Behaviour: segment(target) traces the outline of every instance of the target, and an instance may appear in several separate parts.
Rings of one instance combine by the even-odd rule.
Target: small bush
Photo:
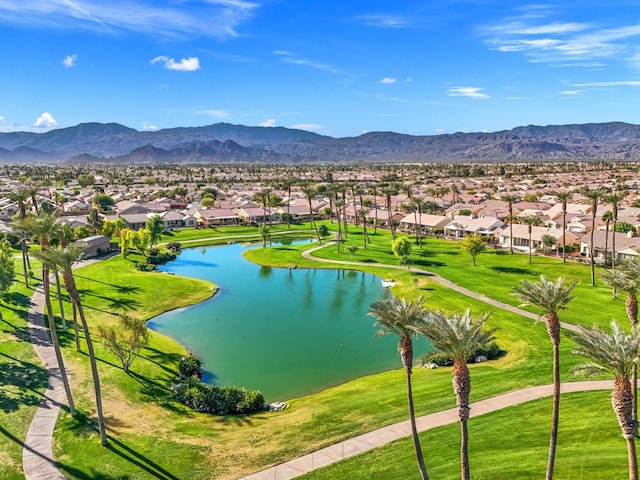
[[[236,414],[240,413],[244,414],[253,413],[264,409],[264,397],[262,393],[258,391],[249,391],[244,388],[235,387],[218,387],[214,385],[210,385],[200,382],[196,377],[190,377],[183,382],[178,384],[173,387],[175,398],[181,403],[187,406],[196,412],[222,415],[227,414]]]
[[[496,342],[490,342],[482,348],[476,351],[467,361],[469,363],[475,363],[475,358],[479,356],[484,356],[489,360],[493,360],[502,356],[506,353],[505,351],[500,349]],[[419,358],[422,364],[428,364],[432,363],[441,366],[449,366],[453,365],[453,359],[442,352],[438,351],[428,353]]]
[[[202,362],[198,356],[192,353],[188,353],[186,356],[182,356],[179,362],[178,368],[179,376],[180,380],[185,380],[189,378],[195,378],[199,380],[201,377],[201,372]]]
[[[181,243],[179,242],[169,242],[166,246],[167,249],[172,252],[177,252],[181,251]]]
[[[143,263],[139,262],[135,265],[137,270],[145,272],[149,272],[154,271],[157,269],[156,265],[147,263]]]

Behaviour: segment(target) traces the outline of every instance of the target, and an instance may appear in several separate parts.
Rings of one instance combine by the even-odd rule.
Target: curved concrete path
[[[469,297],[507,311],[536,320],[543,321],[540,316],[522,309],[490,298],[483,295],[460,286],[432,272],[418,268],[413,267],[411,271],[416,272],[429,277],[435,281],[448,288]],[[320,258],[310,255],[315,251],[325,247],[327,244],[301,252],[302,256],[307,259],[324,263],[338,264],[355,266],[368,267],[374,266],[398,270],[407,271],[407,267],[396,265],[374,264],[361,262],[334,260]],[[579,328],[575,325],[564,322],[560,322],[561,328],[572,331],[578,332]],[[330,242],[335,244],[335,241]]]
[[[26,480],[61,480],[65,478],[56,467],[52,449],[53,432],[61,406],[64,402],[65,393],[43,313],[45,304],[44,292],[40,284],[32,297],[28,317],[30,339],[49,374],[48,388],[29,427],[23,448],[23,469]],[[247,480],[281,480],[293,478],[310,471],[406,436],[410,435],[408,420],[376,430],[246,477]],[[472,404],[472,417],[531,400],[551,395],[551,385],[529,388],[501,395]],[[539,316],[504,303],[493,300],[457,285],[431,272],[414,268],[414,271],[429,276],[446,287],[504,310],[538,320]],[[418,418],[418,429],[421,431],[458,421],[456,409],[447,410]],[[611,381],[594,382],[576,382],[563,384],[563,393],[611,388]],[[312,252],[327,244],[302,252],[303,257],[321,262],[357,266],[372,266],[368,263],[330,260],[310,256]],[[404,270],[406,267],[391,265],[376,265],[392,269]],[[576,331],[577,326],[561,323],[563,328]],[[83,266],[100,260],[92,260],[79,263],[77,267]]]
[[[53,434],[56,422],[61,406],[65,404],[66,397],[55,353],[45,321],[45,298],[42,283],[36,289],[32,297],[28,313],[28,324],[30,339],[35,350],[48,372],[48,384],[47,389],[31,422],[24,442],[22,459],[24,476],[26,480],[64,480],[65,478],[56,467],[52,449]],[[101,260],[88,260],[77,263],[76,268],[91,264]]]
[[[320,468],[411,435],[409,420],[375,430],[330,446],[290,461],[244,477],[240,480],[288,480]],[[503,394],[470,404],[470,416],[471,418],[541,398],[553,396],[553,385],[546,385],[527,388]],[[457,423],[459,419],[456,407],[450,409],[423,416],[416,419],[417,428],[419,432],[450,424]],[[614,386],[612,380],[596,381],[572,382],[562,384],[562,393],[568,393],[610,389]]]

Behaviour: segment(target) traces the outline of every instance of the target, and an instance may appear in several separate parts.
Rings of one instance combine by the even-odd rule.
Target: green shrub
[[[203,374],[201,372],[202,362],[198,356],[190,352],[186,355],[181,357],[179,361],[178,370],[180,380],[184,380],[190,378],[195,378],[199,380]]]

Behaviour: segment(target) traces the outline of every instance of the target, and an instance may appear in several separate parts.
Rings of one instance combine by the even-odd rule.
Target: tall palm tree
[[[626,197],[626,192],[614,192],[604,196],[604,200],[611,205],[612,209],[613,238],[612,239],[612,266],[615,267],[616,263],[616,251],[615,246],[616,238],[616,230],[618,218],[618,209],[620,204]]]
[[[501,196],[501,200],[507,202],[508,206],[509,217],[510,235],[510,253],[512,254],[514,253],[513,248],[513,232],[512,228],[513,222],[513,204],[519,199],[514,195],[509,194]]]
[[[546,479],[551,480],[553,476],[558,430],[560,392],[560,361],[559,356],[560,330],[559,311],[567,308],[567,304],[576,297],[570,294],[578,281],[573,281],[565,284],[564,278],[560,277],[554,282],[546,279],[542,274],[538,282],[531,282],[524,280],[518,285],[513,287],[512,294],[525,304],[532,304],[542,309],[542,313],[546,318],[546,324],[553,350],[553,399],[552,418]]]
[[[588,187],[584,187],[579,192],[588,199],[591,207],[592,222],[590,236],[590,255],[591,277],[591,285],[595,287],[595,272],[594,249],[594,238],[596,217],[598,202],[604,194],[603,189],[592,189]]]
[[[75,408],[72,394],[59,343],[51,301],[50,289],[49,268],[47,264],[43,262],[42,271],[42,282],[45,300],[47,315],[51,339],[56,357],[68,402],[71,416],[75,416]],[[14,222],[18,228],[38,238],[40,243],[41,252],[46,252],[48,249],[52,240],[57,238],[59,226],[56,222],[57,217],[56,213],[43,213],[38,216],[28,216],[21,220]]]
[[[627,443],[629,480],[638,480],[638,467],[635,442],[637,426],[633,418],[631,375],[637,360],[640,341],[638,330],[634,328],[630,334],[623,333],[615,321],[611,321],[611,333],[606,332],[596,325],[589,329],[581,327],[579,333],[571,335],[577,344],[573,353],[581,356],[588,357],[589,361],[578,365],[573,369],[574,373],[592,375],[606,372],[614,375],[614,385],[611,399],[613,408],[623,435]]]
[[[389,186],[383,187],[381,191],[385,196],[386,205],[388,217],[388,222],[392,237],[392,240],[395,240],[395,229],[392,212],[391,197],[398,194],[398,190],[395,185],[391,184]]]
[[[626,295],[626,299],[625,304],[627,317],[633,329],[637,328],[638,324],[638,303],[637,296],[640,289],[640,260],[625,260],[617,267],[602,271],[601,276],[602,281],[613,289],[614,299],[617,291],[623,291]],[[638,414],[638,398],[637,394],[638,378],[638,371],[637,364],[634,364],[632,374],[633,414],[633,418],[637,426]]]
[[[8,194],[8,198],[12,201],[16,202],[18,207],[18,220],[22,220],[26,218],[27,214],[26,207],[26,202],[30,197],[30,193],[25,189],[21,189]],[[29,287],[28,277],[29,277],[28,273],[30,268],[26,243],[26,238],[23,234],[20,239],[24,277],[24,281],[27,288]]]
[[[571,200],[573,193],[572,191],[563,191],[556,193],[556,197],[562,204],[562,256],[563,262],[566,262],[566,223],[567,203]]]
[[[320,241],[320,236],[317,227],[315,223],[314,214],[312,208],[312,200],[316,193],[316,189],[309,185],[305,185],[302,190],[306,197],[308,201],[309,211],[309,217],[311,225],[314,230],[319,241]]]
[[[399,336],[399,352],[405,373],[407,388],[407,397],[410,422],[414,447],[420,473],[423,480],[428,480],[428,475],[426,469],[417,431],[412,392],[411,378],[413,362],[413,338],[415,334],[413,327],[424,321],[427,312],[423,305],[424,299],[420,297],[413,301],[398,300],[395,296],[372,302],[368,315],[376,317],[375,327],[380,329],[375,333],[376,338],[386,334],[391,334]]]
[[[609,235],[610,225],[613,220],[613,215],[612,211],[608,210],[609,211],[604,212],[602,216],[602,221],[604,221],[606,229],[605,232],[605,265],[609,264],[608,263],[607,254],[608,256],[608,239]],[[613,246],[612,259],[615,254],[615,248]],[[615,230],[613,234],[614,239],[612,245],[615,243]],[[612,260],[612,267],[614,262]]]
[[[375,184],[375,183],[370,187],[370,192],[373,196],[373,206],[375,210],[374,211],[375,218],[374,219],[374,235],[377,235],[378,217],[378,211],[377,198],[379,190],[382,186],[381,184]]]
[[[427,318],[417,324],[413,329],[428,339],[432,346],[453,360],[453,385],[460,422],[461,434],[460,459],[462,480],[469,480],[470,476],[468,449],[468,430],[467,425],[470,411],[469,402],[469,397],[471,389],[471,380],[467,361],[476,352],[494,339],[495,328],[486,330],[485,325],[490,313],[481,314],[474,322],[469,309],[463,314],[447,315],[441,311],[429,313]]]
[[[295,178],[289,174],[281,183],[282,188],[286,189],[287,193],[287,206],[286,204],[287,212],[287,229],[291,228],[290,221],[290,214],[291,192],[291,188],[296,182]]]
[[[528,263],[531,264],[532,262],[532,252],[533,248],[532,239],[532,230],[533,226],[538,226],[542,224],[541,218],[536,215],[526,215],[528,216],[520,217],[519,221],[527,225],[529,246],[528,251]]]
[[[107,446],[107,441],[102,404],[101,388],[94,349],[89,329],[84,312],[82,302],[76,286],[75,279],[73,273],[73,266],[80,258],[83,250],[75,246],[63,247],[65,248],[52,247],[45,251],[40,252],[37,257],[50,268],[62,272],[65,287],[80,318],[84,334],[91,366],[96,402],[99,432],[102,446]]]

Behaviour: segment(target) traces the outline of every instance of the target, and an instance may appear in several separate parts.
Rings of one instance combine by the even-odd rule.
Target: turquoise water
[[[203,380],[220,385],[235,385],[261,390],[269,401],[283,400],[307,394],[361,376],[401,367],[397,349],[397,337],[389,336],[374,339],[373,317],[367,316],[370,303],[389,293],[382,288],[380,278],[366,273],[345,270],[285,269],[258,266],[244,259],[241,253],[248,247],[234,244],[225,246],[185,249],[176,261],[164,266],[163,270],[180,275],[210,280],[220,287],[219,292],[211,299],[196,305],[165,313],[148,322],[150,327],[179,341],[203,360],[205,372]]]

